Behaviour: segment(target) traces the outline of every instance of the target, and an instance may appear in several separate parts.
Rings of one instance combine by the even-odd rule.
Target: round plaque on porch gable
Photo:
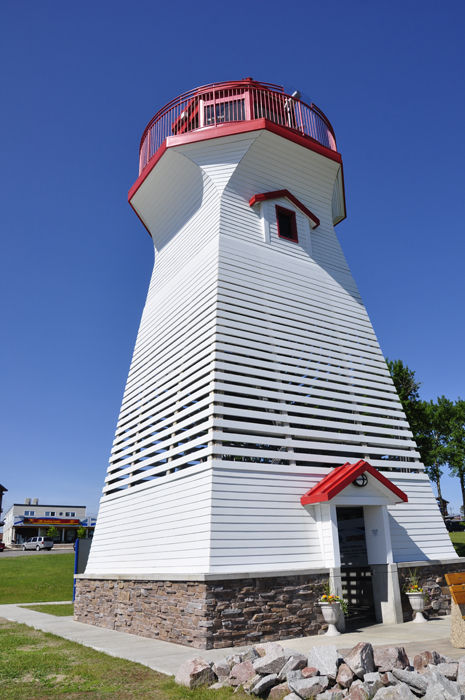
[[[359,476],[352,482],[355,486],[362,487],[366,486],[368,482],[368,479],[365,473],[364,473]]]

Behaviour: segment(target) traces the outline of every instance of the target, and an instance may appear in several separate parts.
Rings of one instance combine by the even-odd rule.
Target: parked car
[[[3,552],[5,549],[5,544],[2,542],[0,542],[0,552]]]
[[[34,549],[38,551],[44,549],[51,550],[53,546],[54,542],[51,537],[46,536],[44,537],[37,537],[29,538],[22,546],[22,550]]]
[[[446,527],[449,532],[463,532],[465,527],[464,523],[458,520],[454,520],[446,517],[445,519],[445,523]]]

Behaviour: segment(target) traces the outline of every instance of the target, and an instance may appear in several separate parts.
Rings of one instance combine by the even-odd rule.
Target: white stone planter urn
[[[423,615],[423,612],[425,605],[424,595],[423,592],[407,592],[406,595],[408,596],[413,612],[414,610],[415,616],[413,622],[418,623],[426,623],[427,621]]]
[[[337,630],[336,625],[338,619],[341,611],[341,607],[339,602],[330,603],[324,602],[319,602],[325,622],[328,624],[328,629],[324,636],[339,636],[341,633]]]

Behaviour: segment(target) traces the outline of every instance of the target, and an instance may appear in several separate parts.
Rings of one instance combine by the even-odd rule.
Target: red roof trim
[[[129,202],[168,148],[221,137],[262,130],[267,130],[336,162],[342,164],[341,154],[322,145],[310,137],[303,135],[265,119],[256,119],[249,121],[232,122],[209,128],[196,130],[183,135],[177,135],[168,137],[151,159],[129,191],[128,196]]]
[[[334,469],[311,489],[301,497],[301,504],[305,505],[309,504],[329,501],[355,480],[359,476],[365,472],[370,474],[393,493],[400,501],[408,502],[408,496],[376,469],[364,460],[360,460],[353,464],[347,463]]]
[[[320,224],[320,220],[287,189],[275,191],[253,195],[249,201],[251,207],[258,202],[259,202],[281,198],[286,198],[307,216],[314,224],[311,228],[317,228]]]

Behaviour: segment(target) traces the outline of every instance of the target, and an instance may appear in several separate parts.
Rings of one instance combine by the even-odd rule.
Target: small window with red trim
[[[276,214],[277,220],[278,236],[287,240],[298,242],[297,226],[296,221],[296,215],[294,211],[276,205]]]

